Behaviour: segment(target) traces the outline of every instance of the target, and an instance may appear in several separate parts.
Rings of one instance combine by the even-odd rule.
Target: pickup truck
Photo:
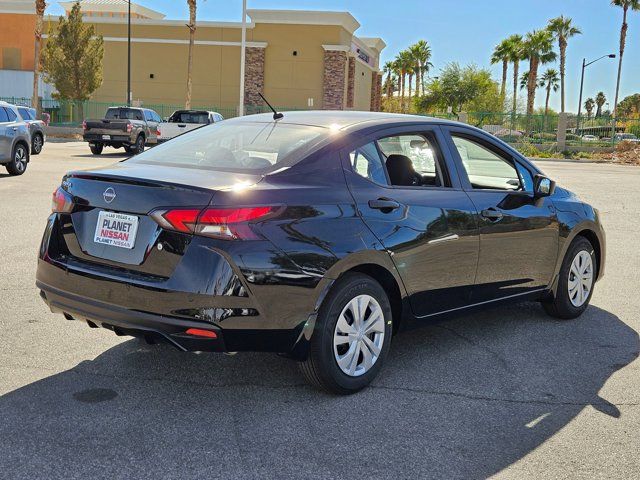
[[[116,148],[124,147],[127,153],[135,155],[144,151],[145,145],[157,144],[159,131],[158,127],[162,120],[155,111],[143,108],[122,106],[124,107],[108,107],[104,119],[91,119],[83,121],[83,139],[88,142],[92,153],[97,155],[101,154],[105,146]]]
[[[163,142],[182,134],[209,124],[220,122],[224,119],[219,113],[200,110],[178,110],[171,115],[166,122],[161,123],[159,127],[159,134],[158,143]]]

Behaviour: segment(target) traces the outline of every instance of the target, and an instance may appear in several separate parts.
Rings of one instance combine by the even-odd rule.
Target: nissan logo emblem
[[[114,189],[111,186],[104,191],[103,196],[104,199],[106,203],[111,203],[116,198],[116,194]]]

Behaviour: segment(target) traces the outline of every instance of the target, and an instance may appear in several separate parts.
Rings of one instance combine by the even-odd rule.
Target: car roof
[[[461,125],[457,122],[424,116],[400,114],[381,112],[351,111],[328,111],[300,111],[280,112],[285,116],[277,122],[281,123],[296,124],[332,128],[346,129],[365,123],[369,126],[383,125],[392,121],[396,123],[409,123],[442,124]],[[250,122],[269,123],[274,121],[272,113],[265,113],[233,118],[225,121],[239,123]]]

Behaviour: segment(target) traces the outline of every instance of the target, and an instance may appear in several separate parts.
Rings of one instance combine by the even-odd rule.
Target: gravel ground
[[[305,386],[294,363],[270,354],[209,355],[182,354],[167,347],[151,347],[50,314],[34,286],[37,249],[50,207],[50,196],[66,170],[106,164],[123,158],[113,153],[94,158],[84,143],[49,143],[21,178],[0,175],[0,395],[0,478],[147,478],[463,478],[640,478],[640,364],[637,359],[640,301],[640,215],[640,168],[571,162],[538,162],[547,173],[600,208],[608,234],[607,276],[596,287],[591,306],[579,320],[562,322],[549,319],[537,304],[528,303],[470,314],[396,337],[388,363],[372,387],[356,395],[342,398],[325,395]]]

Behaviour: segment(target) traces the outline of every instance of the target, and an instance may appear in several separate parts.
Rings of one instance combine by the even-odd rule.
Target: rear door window
[[[19,106],[18,110],[20,114],[20,115],[23,119],[24,120],[32,120],[35,118],[27,108],[20,108]]]
[[[9,122],[13,122],[17,120],[18,117],[17,116],[13,109],[5,107],[6,112],[8,119]]]

